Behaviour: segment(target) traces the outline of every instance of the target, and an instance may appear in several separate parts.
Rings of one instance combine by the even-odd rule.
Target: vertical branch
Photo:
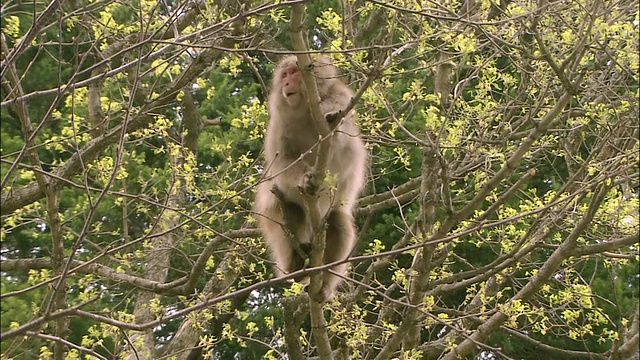
[[[185,86],[182,103],[184,128],[182,134],[178,134],[176,139],[172,139],[171,136],[165,136],[171,161],[171,167],[174,177],[167,201],[167,206],[160,218],[155,232],[163,234],[153,240],[146,271],[146,278],[161,283],[165,281],[169,270],[171,256],[176,239],[176,233],[166,231],[177,226],[180,220],[180,214],[171,209],[180,209],[183,204],[188,185],[185,178],[182,174],[185,170],[184,165],[197,149],[197,140],[203,127],[201,119],[197,113],[194,100],[188,88]],[[158,299],[159,295],[145,291],[140,291],[134,311],[136,321],[140,323],[154,320],[155,315],[150,305],[154,299]],[[134,347],[141,346],[138,350],[146,356],[155,357],[155,340],[152,330],[148,330],[142,333],[136,333],[131,336],[131,342]],[[229,277],[232,281],[236,280],[237,275]],[[208,292],[212,292],[212,285],[209,284]],[[128,358],[133,359],[135,354],[131,353]],[[213,279],[217,279],[214,275]]]
[[[18,99],[11,107],[20,121],[25,141],[23,150],[34,168],[43,169],[35,146],[34,135],[35,131],[28,112],[26,100],[23,99],[24,93],[15,65],[7,61],[7,82],[2,82],[7,93],[15,92]],[[52,246],[51,257],[52,269],[55,274],[63,273],[64,263],[64,245],[59,214],[59,202],[56,189],[50,183],[41,171],[35,171],[34,174],[39,187],[44,190],[46,198],[48,223],[51,233]],[[66,284],[62,276],[60,286],[55,287],[52,295],[46,307],[45,313],[50,314],[56,311],[67,307]],[[54,333],[56,337],[64,339],[68,332],[69,319],[65,316],[55,320],[55,328]],[[54,359],[61,360],[65,358],[65,344],[61,342],[55,342],[53,347]],[[8,51],[4,35],[2,33],[2,52]]]
[[[101,100],[100,100],[103,83],[102,79],[92,83],[88,87],[87,101],[89,122],[93,125],[90,131],[90,133],[94,139],[105,133],[107,128],[106,119],[101,107]],[[92,72],[92,76],[98,76],[102,66],[98,67]]]
[[[448,110],[450,102],[450,78],[453,67],[452,59],[453,55],[444,48],[440,53],[435,75],[434,84],[435,90],[434,88],[435,95],[439,96],[440,106],[442,115],[445,115]]]
[[[302,352],[302,347],[299,340],[300,334],[299,330],[303,319],[300,315],[304,308],[303,298],[299,297],[291,297],[283,299],[283,308],[285,313],[284,322],[284,335],[287,348],[287,354],[291,360],[304,360],[305,356]]]
[[[185,360],[192,359],[192,349],[196,352],[201,345],[200,340],[205,328],[202,323],[206,321],[202,316],[189,317],[183,322],[166,348],[163,355],[169,358],[174,355],[177,360]],[[238,252],[234,248],[235,244],[231,244],[217,269],[204,286],[201,293],[202,297],[214,298],[220,296],[229,290],[241,274],[237,271],[236,267],[232,266],[234,262],[234,258]],[[237,297],[232,300],[231,308],[225,313],[219,314],[212,320],[211,335],[219,337],[222,327],[220,326],[216,327],[215,323],[225,322],[224,319],[229,319],[235,314],[234,310],[240,308],[250,294],[241,296]],[[200,311],[198,315],[204,312]]]
[[[437,176],[443,171],[438,166],[437,158],[439,154],[436,136],[427,132],[426,136],[431,145],[424,148],[421,169],[421,190],[420,213],[418,221],[418,230],[422,238],[426,239],[433,234],[433,228],[435,221],[435,209],[439,199],[438,190],[440,183]],[[411,268],[411,275],[408,286],[408,298],[410,304],[417,305],[422,303],[429,284],[429,274],[432,268],[433,253],[435,249],[435,245],[425,245],[416,251]],[[404,322],[408,322],[406,335],[403,340],[403,348],[407,350],[414,349],[418,344],[422,327],[419,321],[420,311],[415,307],[405,308]]]
[[[423,240],[433,236],[436,220],[436,206],[443,203],[443,188],[448,185],[448,165],[442,157],[439,146],[438,129],[427,128],[424,135],[424,142],[425,146],[422,153],[420,203],[420,211],[418,221],[418,230]],[[426,245],[416,251],[411,268],[411,276],[407,287],[409,303],[413,305],[421,304],[429,287],[429,274],[434,266],[433,259],[434,245]],[[450,79],[453,66],[451,61],[452,55],[444,49],[440,53],[440,60],[435,72],[434,91],[439,100],[440,115],[446,118],[450,100]],[[408,350],[416,348],[420,339],[422,327],[419,320],[421,313],[415,308],[406,308],[403,322],[407,322],[407,331],[402,341],[403,350]]]
[[[64,270],[64,241],[59,214],[59,204],[57,191],[51,187],[47,187],[46,193],[47,203],[47,215],[51,231],[52,243],[52,249],[51,256],[52,268],[55,274],[62,274]],[[67,308],[67,288],[66,281],[62,281],[61,286],[56,287],[49,305],[51,312],[58,310]],[[62,317],[56,320],[55,336],[62,339],[67,337],[69,330],[69,318]],[[65,359],[65,345],[61,342],[56,342],[54,346],[54,359],[61,360]]]
[[[433,235],[435,224],[437,220],[435,215],[437,204],[442,203],[443,191],[439,191],[447,186],[449,181],[447,169],[448,165],[441,155],[437,129],[427,129],[425,135],[425,146],[422,154],[421,177],[421,190],[420,213],[418,221],[419,232],[424,240]],[[433,259],[434,245],[426,245],[416,251],[411,269],[413,275],[410,279],[408,287],[409,303],[415,305],[422,303],[426,292],[429,287],[429,274],[434,266]],[[439,100],[440,115],[444,118],[448,118],[447,114],[450,103],[450,79],[453,66],[451,60],[453,56],[444,49],[440,52],[439,64],[436,69],[434,91]],[[418,320],[420,315],[415,308],[407,308],[405,320],[413,323],[403,342],[403,348],[407,350],[415,348],[418,344],[422,327]]]
[[[164,234],[151,240],[145,275],[146,279],[162,283],[166,280],[175,239],[175,234],[166,230],[177,227],[180,215],[171,209],[180,208],[184,194],[185,181],[176,175],[170,188],[165,210],[161,215],[154,233]],[[134,316],[137,323],[145,323],[155,319],[155,315],[151,305],[160,297],[152,292],[140,290],[137,296],[134,311]],[[155,358],[155,340],[152,329],[131,334],[131,344],[143,358]],[[172,167],[174,172],[179,172],[178,168],[185,159],[184,148],[176,156],[172,155]],[[126,359],[133,360],[137,358],[135,352],[131,350]]]
[[[163,97],[167,99],[173,99],[179,90],[184,90],[183,105],[184,111],[186,136],[180,136],[181,145],[174,144],[179,147],[177,153],[172,159],[174,171],[184,171],[179,169],[184,163],[189,155],[193,155],[197,148],[197,139],[203,127],[204,123],[197,113],[194,100],[189,91],[191,80],[212,63],[221,52],[217,49],[210,49],[202,52],[174,82],[170,90],[166,91]],[[169,210],[165,210],[158,224],[157,233],[163,233],[154,242],[147,268],[147,276],[149,280],[164,282],[167,276],[170,260],[170,255],[173,251],[173,245],[176,239],[172,233],[164,233],[168,229],[175,228],[179,222],[179,214]],[[185,179],[178,176],[169,192],[166,209],[173,209],[180,208],[184,201],[186,186]],[[154,315],[149,308],[149,301],[158,296],[150,292],[141,291],[136,306],[134,313],[137,323],[144,323],[145,319],[139,319],[138,314],[147,319],[151,319]],[[221,47],[233,47],[244,28],[244,20],[239,19],[234,22],[232,33],[220,41]],[[148,330],[143,334],[133,334],[145,345],[145,349],[153,353],[155,342],[152,330]],[[180,336],[180,341],[190,342],[192,345],[197,334],[189,328],[182,328],[187,331]],[[188,12],[182,25],[186,26],[195,12]],[[128,355],[128,359],[136,359],[136,354],[132,350]],[[233,282],[239,276],[235,273],[227,278]],[[230,7],[228,11],[235,13],[241,10]],[[137,345],[132,336],[132,345]],[[166,136],[167,142],[170,143],[170,137]],[[164,36],[171,36],[169,31]],[[209,294],[213,291],[209,289]]]
[[[304,54],[298,54],[298,64],[301,70],[302,78],[305,87],[307,91],[308,100],[312,119],[320,134],[319,140],[329,134],[329,125],[322,121],[322,116],[319,105],[320,101],[317,84],[310,71],[312,66],[312,60],[309,54]],[[319,231],[321,226],[321,219],[317,202],[311,196],[305,196],[305,205],[308,209],[314,231],[313,246],[311,254],[310,265],[314,267],[322,265],[324,249],[324,232]],[[308,48],[302,36],[302,23],[304,12],[304,7],[299,4],[292,5],[291,28],[291,34],[294,50],[299,51],[306,51]],[[325,177],[317,175],[324,174],[326,166],[330,141],[321,141],[314,169],[313,168],[315,181],[321,181]],[[318,294],[322,286],[322,272],[315,272],[311,277],[311,281],[309,289],[310,294]]]
[[[167,276],[170,263],[170,257],[175,240],[172,233],[166,233],[154,240],[149,256],[146,278],[153,281],[164,282]],[[181,168],[190,152],[195,151],[190,147],[172,143],[169,136],[164,136],[169,147],[177,146],[178,148],[175,152],[170,150],[171,167],[175,177],[167,201],[167,208],[180,208],[183,201],[186,184],[184,179],[175,173],[182,172]],[[154,315],[149,306],[152,300],[160,298],[156,294],[140,290],[134,311],[136,321],[144,322],[154,320]],[[151,330],[134,334],[131,337],[132,346],[143,346],[138,350],[146,356],[154,357],[155,339]],[[174,227],[179,220],[179,214],[165,208],[158,225],[157,232],[162,233],[167,229]],[[182,102],[185,119],[196,116],[192,96],[185,88]],[[191,335],[192,325],[190,321],[188,326],[183,325],[175,336],[180,335],[180,341],[188,341],[185,332]],[[128,358],[133,360],[135,356],[132,351]],[[172,344],[179,342],[174,338]],[[196,132],[196,139],[200,132]],[[194,126],[194,130],[198,128]]]
[[[301,70],[302,80],[307,91],[308,100],[312,119],[319,133],[319,148],[314,170],[314,178],[317,183],[323,181],[331,140],[329,136],[330,130],[320,110],[320,98],[316,82],[311,73],[312,61],[309,53],[298,53],[298,64]],[[323,305],[315,300],[313,296],[320,293],[322,288],[323,276],[322,272],[311,273],[309,286],[310,302],[310,313],[313,332],[317,343],[320,359],[324,360],[333,358],[326,327],[323,310]],[[317,198],[305,195],[305,205],[308,209],[310,218],[314,231],[310,263],[312,267],[321,266],[323,262],[325,242],[325,226],[322,222],[323,218],[320,214]],[[290,31],[294,50],[301,52],[309,51],[302,34],[302,26],[304,14],[304,7],[300,4],[292,4],[291,26]]]
[[[51,256],[53,272],[62,275],[60,286],[56,286],[49,305],[48,311],[54,311],[67,308],[67,285],[64,279],[64,269],[65,265],[64,260],[65,255],[64,240],[59,213],[59,201],[57,191],[43,175],[39,175],[42,177],[40,183],[46,183],[47,215],[51,233],[52,241],[52,251]],[[62,317],[56,321],[55,335],[60,338],[65,339],[69,332],[69,317]],[[64,343],[60,342],[56,342],[54,346],[54,359],[59,360],[64,360],[66,350]],[[36,158],[38,154],[33,154]]]

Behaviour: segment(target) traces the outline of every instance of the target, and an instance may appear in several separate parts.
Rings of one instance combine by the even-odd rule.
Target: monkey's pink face
[[[297,107],[300,103],[303,98],[301,83],[301,74],[298,68],[294,67],[288,67],[283,70],[281,74],[282,94],[289,106],[293,107]]]

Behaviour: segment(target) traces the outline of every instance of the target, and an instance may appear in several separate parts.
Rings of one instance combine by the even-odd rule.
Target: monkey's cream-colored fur
[[[317,192],[321,216],[327,219],[327,228],[324,264],[344,259],[350,255],[356,243],[356,236],[353,213],[356,200],[365,183],[368,154],[354,122],[355,112],[351,111],[342,121],[329,124],[331,128],[338,127],[333,133],[327,169],[337,180],[335,190],[325,186],[317,190],[309,188],[309,175],[315,164],[317,148],[300,159],[301,155],[317,144],[319,135],[312,120],[305,90],[300,78],[295,56],[288,56],[280,61],[274,73],[268,103],[270,117],[265,138],[266,181],[260,184],[256,196],[255,213],[275,265],[276,277],[301,269],[305,260],[300,257],[283,231],[284,215],[290,231],[304,248],[312,242],[313,230],[304,204],[302,191]],[[321,101],[320,108],[325,116],[346,109],[354,93],[338,78],[336,69],[327,57],[319,56],[314,59],[312,73],[316,78]],[[333,297],[341,279],[325,271],[321,299],[327,300]],[[271,190],[275,185],[285,197],[282,205]],[[346,263],[331,268],[343,275],[347,269]]]

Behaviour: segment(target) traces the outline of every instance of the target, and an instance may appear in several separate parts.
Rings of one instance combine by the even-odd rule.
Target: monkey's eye
[[[286,68],[282,73],[282,78],[296,74],[299,70],[298,69],[294,67],[289,67],[291,68]]]

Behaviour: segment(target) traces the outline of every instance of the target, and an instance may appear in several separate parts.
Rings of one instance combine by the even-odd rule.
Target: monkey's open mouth
[[[286,93],[286,97],[289,97],[296,94],[295,92],[288,92],[290,93]]]

